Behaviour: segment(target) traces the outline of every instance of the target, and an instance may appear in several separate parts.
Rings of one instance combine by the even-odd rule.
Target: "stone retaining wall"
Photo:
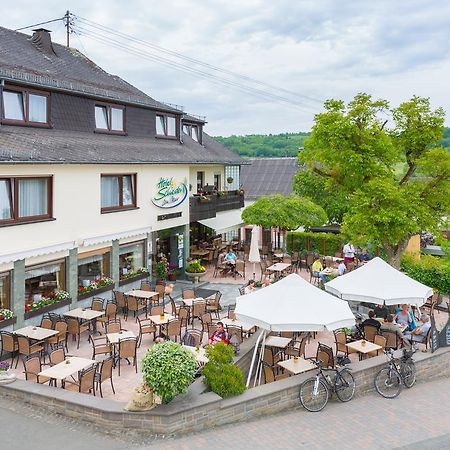
[[[65,391],[61,389],[18,380],[9,385],[0,385],[0,395],[19,401],[33,404],[43,410],[93,422],[111,432],[121,433],[131,429],[145,433],[156,433],[160,434],[183,433],[279,412],[299,405],[298,395],[300,384],[312,374],[307,373],[248,390],[244,394],[224,400],[212,392],[203,392],[202,380],[197,380],[185,396],[181,396],[169,404],[160,406],[151,411],[143,413],[130,413],[123,410],[124,404],[116,401]],[[450,375],[450,349],[440,349],[433,354],[418,352],[414,357],[417,369],[417,382]],[[350,365],[356,382],[356,395],[361,396],[373,390],[373,382],[375,374],[386,361],[384,355]],[[247,365],[248,351],[245,351],[243,356]]]

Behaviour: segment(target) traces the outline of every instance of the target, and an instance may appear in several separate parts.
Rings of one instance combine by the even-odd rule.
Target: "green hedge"
[[[325,255],[334,256],[336,252],[341,252],[342,248],[345,243],[345,238],[342,234],[326,233],[304,232],[289,232],[287,235],[287,252],[289,253],[293,251],[304,252],[313,252]]]
[[[419,259],[406,253],[402,258],[401,269],[412,278],[444,294],[450,293],[450,262],[445,259],[428,255],[424,255]]]

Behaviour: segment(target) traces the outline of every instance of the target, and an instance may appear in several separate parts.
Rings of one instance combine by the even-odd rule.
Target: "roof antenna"
[[[66,46],[70,48],[70,35],[73,31],[72,27],[73,25],[72,14],[67,10],[65,15],[63,17],[64,26],[66,27]]]

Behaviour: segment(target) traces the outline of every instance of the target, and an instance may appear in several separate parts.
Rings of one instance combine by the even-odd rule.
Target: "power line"
[[[217,83],[237,88],[242,92],[249,93],[257,96],[266,100],[278,101],[303,109],[312,107],[266,91],[241,84],[235,81],[223,78],[213,74],[191,67],[161,56],[153,54],[145,50],[141,50],[130,47],[123,43],[112,38],[110,35],[106,36],[98,32],[87,29],[82,26],[77,25],[76,27],[81,34],[99,42],[117,48],[146,59],[159,62],[173,69],[176,68],[190,74],[199,75]]]
[[[137,43],[142,46],[151,48],[158,51],[197,65],[207,68],[211,70],[229,75],[242,80],[263,86],[269,87],[271,89],[289,94],[316,103],[323,104],[323,100],[315,98],[272,85],[266,82],[249,77],[232,71],[215,66],[182,54],[176,51],[170,50],[155,44],[142,40],[89,20],[78,16],[73,16],[85,26],[93,28],[105,33],[108,33],[108,37],[112,34],[127,40]]]
[[[65,18],[63,17],[55,19],[54,19],[39,23],[16,29],[13,31],[19,31],[24,30],[30,28],[36,27],[42,25],[59,21],[61,21]]]

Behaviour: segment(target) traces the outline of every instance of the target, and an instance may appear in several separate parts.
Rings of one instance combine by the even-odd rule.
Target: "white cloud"
[[[297,93],[321,99],[334,97],[348,100],[362,90],[397,104],[415,94],[431,97],[434,105],[450,110],[450,99],[442,86],[446,86],[450,64],[449,46],[450,32],[450,6],[439,0],[409,0],[368,2],[329,0],[316,1],[212,0],[203,3],[190,0],[171,0],[164,2],[149,2],[145,0],[107,1],[70,0],[64,5],[80,16],[143,40],[151,42],[204,61]],[[188,112],[207,115],[209,133],[216,134],[274,133],[309,129],[313,121],[314,111],[320,110],[320,103],[305,102],[305,108],[296,108],[277,102],[265,100],[159,64],[98,43],[87,36],[72,36],[72,43],[106,70],[119,75],[157,99],[183,105]],[[39,4],[19,0],[2,11],[0,26],[15,28],[64,14],[60,2],[54,0]],[[50,24],[55,40],[64,43],[63,24]]]

